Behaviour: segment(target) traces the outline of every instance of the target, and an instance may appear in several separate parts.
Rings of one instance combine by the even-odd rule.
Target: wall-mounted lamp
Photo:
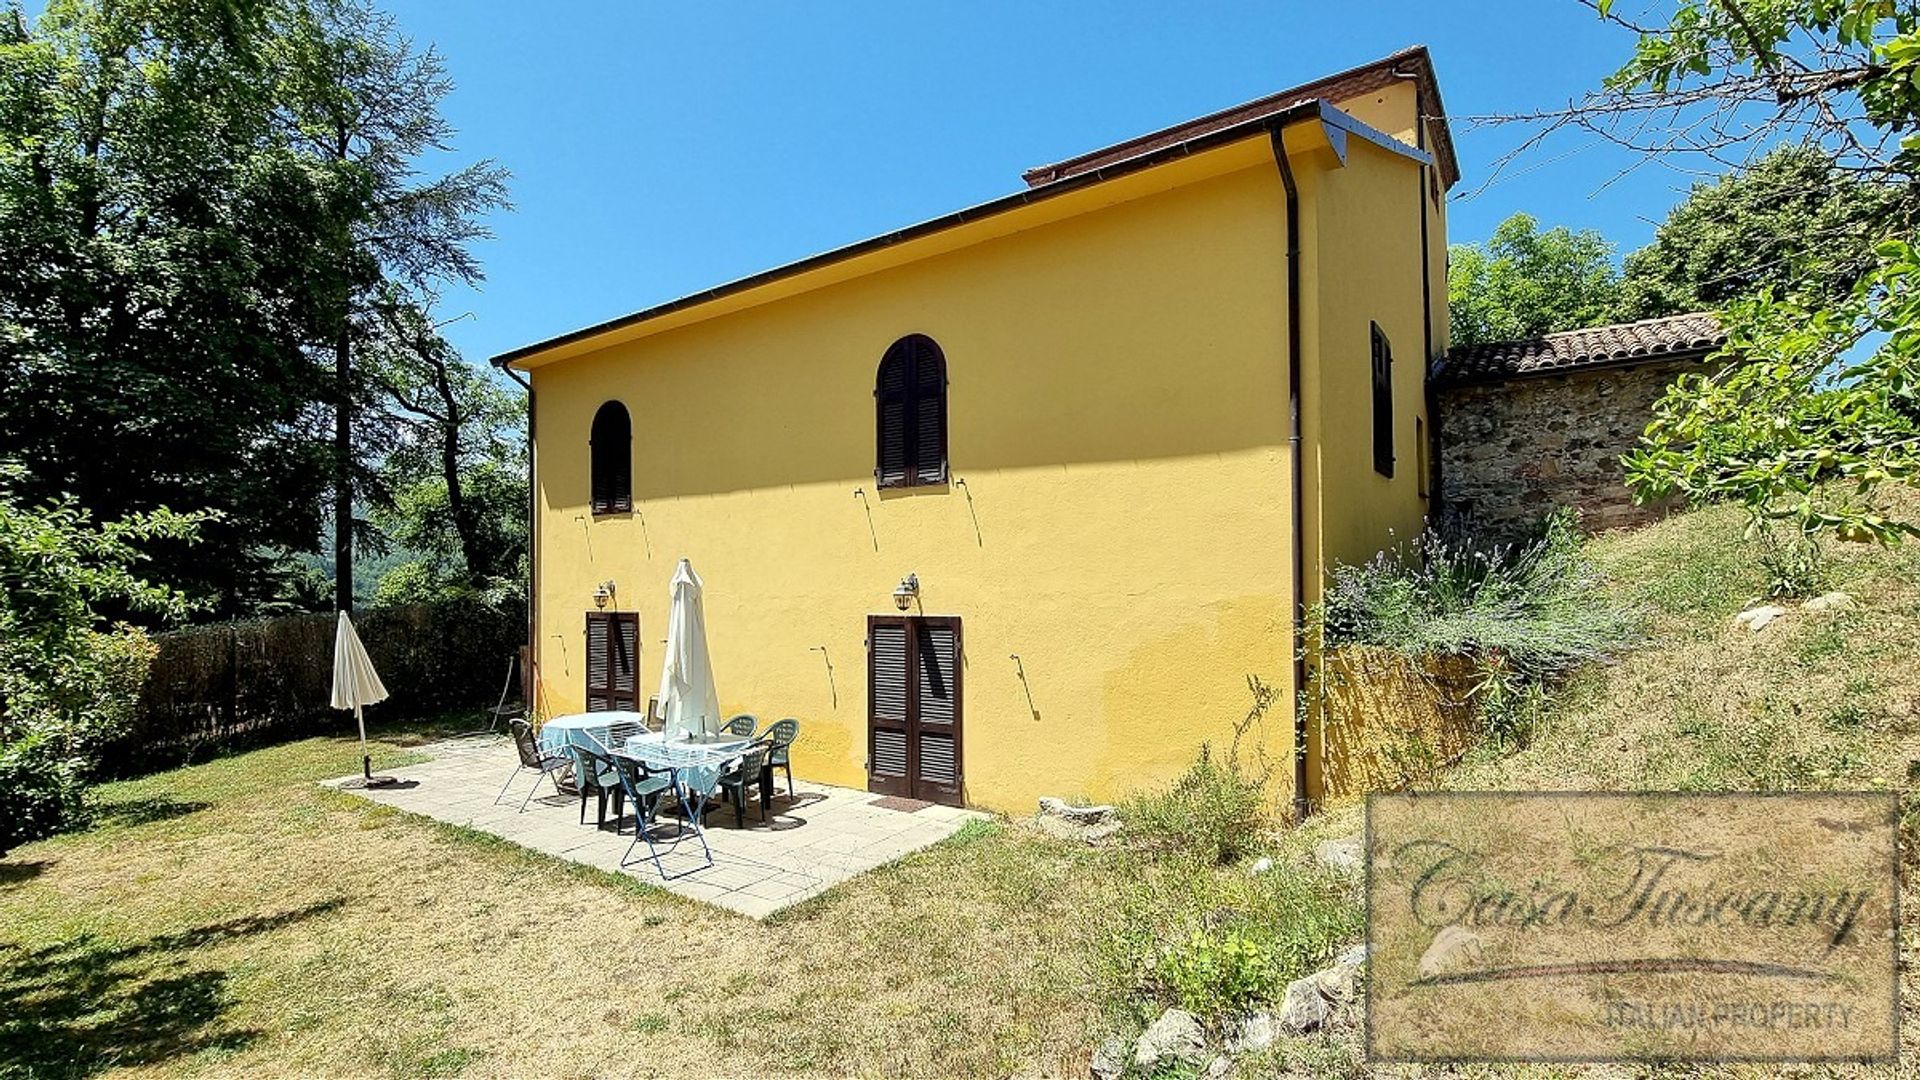
[[[911,573],[903,579],[893,592],[893,597],[897,610],[906,611],[919,593],[919,582],[916,573]]]
[[[609,580],[596,586],[593,595],[593,601],[597,609],[604,610],[613,598],[615,589],[613,581]]]

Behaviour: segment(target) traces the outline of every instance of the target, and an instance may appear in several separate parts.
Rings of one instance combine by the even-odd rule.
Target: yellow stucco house
[[[1177,776],[1205,741],[1222,744],[1256,704],[1252,679],[1276,692],[1253,730],[1283,787],[1295,779],[1297,625],[1334,561],[1358,561],[1420,529],[1429,501],[1428,360],[1446,347],[1445,195],[1458,173],[1429,56],[1418,47],[1288,91],[1027,173],[1024,191],[498,356],[532,385],[533,497],[529,644],[537,712],[639,707],[656,691],[672,570],[684,556],[704,579],[709,643],[723,711],[802,720],[793,769],[803,778],[935,801],[1023,811],[1042,793],[1103,799]]]

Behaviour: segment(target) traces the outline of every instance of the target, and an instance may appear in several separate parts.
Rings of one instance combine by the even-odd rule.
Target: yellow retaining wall
[[[1316,721],[1319,729],[1321,797],[1328,802],[1356,798],[1372,791],[1389,791],[1432,782],[1441,767],[1454,763],[1481,738],[1483,728],[1471,693],[1478,680],[1473,660],[1463,656],[1441,656],[1418,661],[1378,647],[1344,646],[1324,653],[1319,664]]]

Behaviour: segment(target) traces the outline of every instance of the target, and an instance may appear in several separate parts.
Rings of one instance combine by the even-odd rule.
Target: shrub
[[[98,610],[103,605],[151,612],[163,619],[183,614],[186,605],[179,593],[141,581],[130,569],[143,559],[136,542],[156,538],[191,540],[201,516],[160,512],[97,525],[69,498],[30,508],[13,500],[10,486],[21,474],[19,467],[0,464],[0,854],[13,844],[43,836],[76,819],[83,807],[84,785],[94,771],[100,746],[132,717],[153,647],[142,632],[126,627],[102,632]]]
[[[1545,521],[1541,538],[1526,544],[1491,546],[1427,531],[1408,547],[1385,552],[1363,565],[1337,567],[1319,614],[1322,641],[1330,647],[1348,644],[1379,646],[1416,659],[1448,654],[1472,657],[1480,666],[1479,701],[1497,732],[1524,733],[1525,714],[1537,703],[1542,685],[1589,663],[1613,656],[1640,640],[1642,615],[1614,601],[1599,570],[1583,557],[1573,515],[1562,511]]]
[[[1145,1022],[1169,1005],[1183,1007],[1217,1029],[1236,1016],[1277,998],[1288,982],[1315,971],[1362,933],[1363,914],[1350,882],[1280,857],[1262,874],[1205,865],[1192,860],[1154,860],[1126,851],[1114,871],[1126,879],[1100,944],[1099,984],[1117,1023]]]
[[[1165,953],[1158,967],[1158,977],[1180,1006],[1194,1015],[1214,1021],[1247,1013],[1258,1004],[1271,998],[1281,985],[1279,971],[1265,947],[1236,926],[1223,931],[1197,930]]]
[[[1273,811],[1265,789],[1265,778],[1246,775],[1231,752],[1224,761],[1217,760],[1209,745],[1202,744],[1197,760],[1168,790],[1134,796],[1122,806],[1122,818],[1136,843],[1157,853],[1191,857],[1212,866],[1231,862],[1254,849],[1273,822]]]
[[[0,856],[18,845],[50,834],[83,820],[85,811],[83,763],[60,752],[58,739],[51,732],[36,732],[0,743]]]

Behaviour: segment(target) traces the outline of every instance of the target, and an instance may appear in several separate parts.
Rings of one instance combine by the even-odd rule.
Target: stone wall
[[[1625,487],[1620,458],[1635,446],[1651,415],[1652,407],[1679,373],[1700,368],[1697,359],[1512,378],[1505,381],[1442,388],[1439,392],[1442,513],[1465,520],[1490,534],[1510,538],[1522,535],[1556,506],[1571,506],[1581,511],[1583,529],[1594,531],[1636,524],[1662,516],[1671,506],[1636,507]]]

